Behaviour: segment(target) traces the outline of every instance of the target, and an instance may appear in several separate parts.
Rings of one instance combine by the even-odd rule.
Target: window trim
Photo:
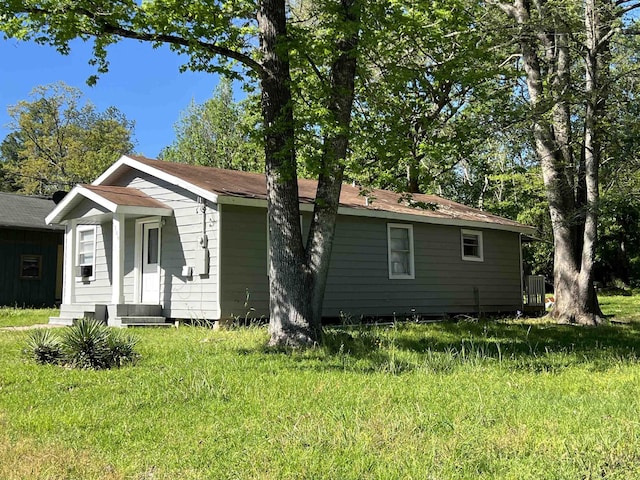
[[[413,224],[407,224],[387,223],[387,243],[388,265],[388,274],[390,280],[411,280],[415,279],[415,254],[413,234]],[[392,229],[404,229],[408,231],[409,247],[409,266],[410,274],[395,274],[393,273],[391,257],[392,257],[391,241],[391,233]]]
[[[79,225],[76,227],[75,256],[75,265],[76,269],[81,266],[86,265],[90,265],[92,268],[92,275],[86,279],[85,279],[76,273],[76,282],[90,281],[94,281],[96,277],[96,262],[97,240],[97,225]],[[91,264],[80,264],[80,233],[84,231],[88,231],[93,230],[93,260]]]
[[[483,232],[481,231],[465,229],[460,229],[461,257],[463,261],[482,262],[484,261],[484,251]],[[478,255],[465,255],[464,246],[464,235],[472,235],[477,237],[478,241]]]
[[[42,278],[43,256],[38,254],[20,254],[20,274],[19,278],[22,280],[41,280]],[[24,263],[26,258],[34,259],[37,261],[38,271],[38,276],[24,276]]]

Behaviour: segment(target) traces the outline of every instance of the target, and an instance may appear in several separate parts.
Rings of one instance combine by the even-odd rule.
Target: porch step
[[[166,318],[161,316],[128,316],[116,318],[122,327],[145,326],[156,326],[170,327],[175,325],[171,322],[167,322]]]

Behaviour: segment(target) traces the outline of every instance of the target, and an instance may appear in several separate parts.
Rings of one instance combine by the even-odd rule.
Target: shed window
[[[36,280],[41,279],[42,273],[42,255],[21,255],[21,259],[20,276],[21,279],[27,279]]]
[[[387,224],[388,255],[389,279],[415,279],[414,262],[414,255],[413,232],[412,225],[396,224]]]
[[[468,261],[483,261],[483,241],[482,232],[469,230],[461,230],[461,237],[462,259]]]
[[[95,279],[95,263],[96,241],[96,226],[83,226],[77,228],[77,262],[78,272],[77,276],[91,279]],[[90,267],[90,269],[86,268],[81,267]]]

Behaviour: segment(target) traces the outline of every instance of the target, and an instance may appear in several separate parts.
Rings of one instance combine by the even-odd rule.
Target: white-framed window
[[[388,263],[389,275],[389,279],[415,279],[414,255],[413,226],[409,224],[393,224],[389,223],[387,227]]]
[[[461,229],[461,247],[462,259],[466,261],[472,261],[481,262],[484,260],[483,249],[483,235],[481,231]]]
[[[79,281],[84,280],[95,280],[96,240],[96,225],[83,225],[76,228],[76,276]]]

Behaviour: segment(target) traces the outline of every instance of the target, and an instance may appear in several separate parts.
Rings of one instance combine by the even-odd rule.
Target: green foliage
[[[26,351],[38,364],[57,364],[61,362],[63,358],[62,347],[56,335],[49,329],[36,329],[28,336]]]
[[[31,92],[31,100],[21,102],[9,108],[11,133],[5,138],[0,147],[0,182],[4,183],[3,188],[14,189],[27,194],[50,194],[58,190],[67,190],[78,183],[90,183],[123,154],[130,153],[133,147],[132,138],[133,125],[113,106],[100,114],[91,103],[81,104],[81,91],[61,83],[51,85],[38,87]]]
[[[193,103],[182,113],[179,121],[175,124],[176,140],[161,152],[160,157],[170,161],[229,169],[259,172],[264,171],[264,149],[258,137],[260,131],[258,110],[255,98],[251,97],[240,103],[233,102],[232,81],[223,78],[216,89],[213,97],[200,105]]]
[[[140,357],[135,348],[138,342],[136,337],[109,328],[94,319],[81,319],[72,326],[64,329],[59,337],[50,330],[44,329],[34,330],[29,336],[25,352],[38,363],[45,364],[60,364],[74,368],[99,370],[122,366],[137,361]]]

